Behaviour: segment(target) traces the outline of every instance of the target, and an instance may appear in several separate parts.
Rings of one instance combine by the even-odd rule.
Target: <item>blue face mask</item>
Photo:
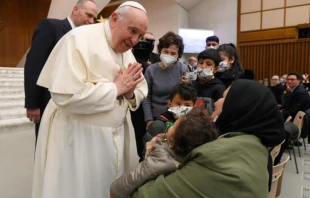
[[[280,79],[280,84],[283,84],[284,82],[284,81],[281,77]]]

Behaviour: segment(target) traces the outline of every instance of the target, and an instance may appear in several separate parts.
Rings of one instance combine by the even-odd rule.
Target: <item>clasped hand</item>
[[[136,89],[137,84],[143,81],[144,77],[142,74],[143,69],[141,64],[137,63],[130,63],[127,69],[123,71],[122,69],[119,71],[117,76],[114,82],[117,88],[118,94],[118,96],[123,95],[128,99],[132,98],[134,93],[135,87]]]

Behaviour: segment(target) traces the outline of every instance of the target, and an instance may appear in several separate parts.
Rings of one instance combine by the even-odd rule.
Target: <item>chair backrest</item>
[[[290,158],[290,156],[286,156],[288,157],[280,164],[273,167],[273,175],[279,175],[277,174],[282,173],[279,179],[277,187],[276,196],[277,197],[279,196],[281,192],[282,182],[284,174],[284,170],[286,165]]]
[[[272,159],[273,164],[276,157],[277,157],[280,151],[281,146],[285,141],[284,139],[284,141],[275,147],[270,151],[270,154],[272,158]]]
[[[285,124],[289,122],[290,122],[290,121],[292,118],[292,116],[290,116],[286,119]]]
[[[299,133],[298,137],[299,137],[303,126],[303,119],[305,115],[305,113],[301,111],[298,111],[298,112],[295,117],[293,121],[293,122],[299,129]]]
[[[269,193],[269,198],[274,198],[276,197],[277,189],[280,176],[281,178],[282,172],[278,173],[280,174],[274,175],[273,176],[273,181],[272,179],[271,189]]]

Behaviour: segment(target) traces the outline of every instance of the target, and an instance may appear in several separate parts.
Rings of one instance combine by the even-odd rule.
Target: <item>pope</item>
[[[45,65],[36,84],[48,88],[51,94],[51,98],[44,113],[41,123],[35,157],[35,163],[32,198],[98,198],[109,197],[109,189],[111,184],[118,176],[122,175],[128,163],[129,139],[129,130],[126,115],[129,109],[136,110],[147,94],[147,84],[143,77],[141,64],[137,63],[130,49],[137,44],[148,28],[148,19],[146,11],[143,6],[136,2],[128,1],[119,6],[111,15],[106,22],[80,27],[72,30],[63,37],[54,48]]]

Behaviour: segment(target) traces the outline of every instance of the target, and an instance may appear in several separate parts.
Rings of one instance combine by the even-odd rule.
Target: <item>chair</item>
[[[271,189],[269,193],[269,198],[274,198],[276,197],[277,189],[280,177],[281,177],[283,171],[282,169],[282,172],[278,173],[277,175],[273,175],[273,181],[272,179]]]
[[[271,154],[273,165],[274,163],[275,158],[278,156],[278,155],[280,151],[281,147],[281,146],[285,141],[284,139],[284,141],[275,147],[270,151],[270,156]]]
[[[296,115],[293,121],[294,124],[298,127],[299,131],[299,132],[297,140],[298,141],[300,137],[301,132],[303,125],[303,119],[305,115],[305,113],[301,111],[299,111]],[[299,145],[296,147],[298,147],[299,157],[301,157]],[[306,151],[305,141],[303,137],[303,141],[305,148]]]
[[[293,151],[294,158],[296,170],[297,172],[297,174],[299,174],[298,167],[297,163],[296,158],[294,147],[292,140],[289,140],[287,143],[287,145],[288,147],[291,146]],[[285,122],[286,125],[292,118],[292,116],[289,116]],[[290,160],[292,159],[290,149],[288,148],[288,149]]]
[[[278,197],[279,196],[281,192],[282,182],[284,174],[284,170],[287,163],[290,158],[288,155],[287,157],[281,164],[274,166],[273,167],[273,175],[279,175],[277,174],[282,173],[279,179],[276,192],[276,197]]]

